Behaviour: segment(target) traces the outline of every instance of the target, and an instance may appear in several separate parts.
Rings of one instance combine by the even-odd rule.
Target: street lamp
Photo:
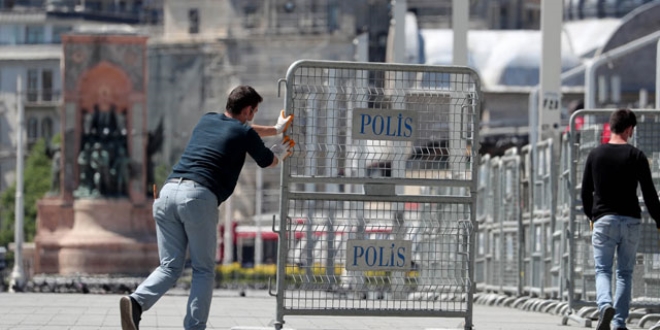
[[[18,292],[22,291],[25,285],[25,275],[23,267],[23,241],[24,237],[23,228],[24,211],[23,204],[23,164],[24,158],[23,151],[23,137],[25,120],[25,116],[22,101],[22,84],[20,74],[17,78],[17,103],[18,114],[17,145],[16,158],[17,156],[16,169],[17,175],[15,201],[15,243],[14,266],[11,275],[10,288],[10,292]]]

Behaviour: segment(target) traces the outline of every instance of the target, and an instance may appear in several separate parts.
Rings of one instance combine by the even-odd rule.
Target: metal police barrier
[[[478,296],[477,301],[489,304],[505,302],[506,298],[513,296],[519,296],[521,291],[520,268],[520,231],[521,215],[520,194],[521,186],[520,181],[521,163],[516,147],[506,150],[504,156],[491,159],[487,155],[482,158],[479,181],[483,187],[479,192],[485,196],[478,196],[479,199],[484,199],[484,203],[480,203],[478,211],[479,230],[477,234],[477,245],[476,268],[480,275],[477,279],[477,289],[485,294]]]
[[[564,296],[566,290],[563,278],[567,278],[568,264],[568,238],[566,234],[569,226],[569,214],[571,204],[570,185],[569,174],[570,176],[569,149],[569,139],[568,134],[562,134],[561,139],[560,157],[558,178],[557,199],[557,204],[555,212],[555,223],[552,234],[551,241],[551,255],[550,282],[548,287],[546,287],[546,291],[552,293],[551,297],[566,300]]]
[[[499,252],[495,258],[498,262],[495,273],[498,278],[499,292],[503,294],[519,296],[522,292],[521,269],[521,245],[522,239],[521,235],[522,213],[520,202],[521,194],[520,192],[521,188],[520,178],[521,168],[521,161],[516,149],[513,148],[506,151],[504,156],[500,158],[500,183],[499,188],[500,192],[499,221],[497,233],[495,241],[499,243],[495,248]]]
[[[478,238],[480,243],[478,255],[483,257],[485,275],[482,283],[484,292],[494,293],[498,291],[498,286],[496,280],[496,254],[498,251],[494,248],[498,245],[495,241],[495,232],[499,227],[499,210],[501,197],[500,194],[500,174],[499,176],[501,162],[499,157],[493,157],[487,165],[489,170],[489,186],[487,190],[487,208],[485,212],[489,215],[486,218],[484,223],[479,225]],[[483,242],[483,248],[481,245]]]
[[[568,312],[562,319],[564,326],[569,320],[591,326],[591,318],[597,317],[594,261],[591,243],[591,232],[588,221],[584,215],[580,198],[580,189],[586,158],[591,150],[609,140],[609,117],[614,109],[604,109],[602,110],[581,110],[573,114],[570,121],[569,144],[570,169],[569,186],[570,200],[568,236],[569,255],[565,281],[567,286]],[[642,237],[638,248],[637,263],[634,273],[631,309],[644,308],[642,315],[660,309],[660,271],[658,237],[654,222],[643,209],[642,222]],[[629,142],[642,150],[649,159],[654,179],[660,177],[660,171],[657,162],[660,145],[660,110],[633,110],[637,116],[638,123],[633,137]],[[628,322],[639,316],[642,327],[648,319],[633,310]],[[578,129],[576,122],[577,117],[584,117],[584,125]]]
[[[537,159],[535,163],[532,182],[533,192],[533,198],[531,216],[531,221],[524,224],[526,241],[526,249],[527,253],[524,258],[525,279],[524,290],[531,296],[548,298],[550,294],[545,292],[545,288],[550,286],[551,254],[551,247],[552,227],[554,214],[552,185],[555,180],[553,149],[553,139],[548,139],[537,143]]]
[[[476,234],[475,263],[475,275],[474,277],[477,291],[481,292],[485,291],[488,283],[487,279],[492,281],[491,277],[492,271],[489,267],[491,259],[491,249],[488,244],[488,239],[493,226],[493,219],[495,203],[493,203],[495,187],[498,185],[492,181],[499,178],[491,172],[491,160],[490,155],[486,154],[480,158],[480,163],[478,179],[477,200],[477,221],[479,225],[479,229]]]
[[[282,329],[285,315],[460,317],[465,319],[464,329],[472,329],[472,311],[477,178],[479,159],[477,146],[481,97],[479,77],[470,68],[371,63],[313,61],[298,61],[289,68],[286,79],[286,112],[296,117],[288,133],[296,142],[294,154],[284,162],[282,170],[281,220],[276,230],[279,234],[279,247],[276,292],[270,292],[278,298],[275,328]]]

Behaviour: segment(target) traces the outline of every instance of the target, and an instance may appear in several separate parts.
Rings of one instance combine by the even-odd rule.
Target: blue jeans
[[[165,184],[153,205],[153,214],[156,224],[160,264],[138,288],[131,295],[142,307],[143,311],[150,309],[162,295],[175,285],[183,270],[186,257],[186,248],[188,248],[192,265],[192,281],[184,324],[184,329],[205,329],[211,302],[215,277],[215,258],[217,241],[218,206],[216,196],[208,189],[192,181],[184,181]]]
[[[606,215],[594,222],[592,241],[595,263],[595,275],[598,307],[600,311],[607,305],[614,307],[615,313],[612,323],[615,327],[625,327],[625,321],[628,317],[632,288],[632,275],[636,257],[636,253],[640,237],[641,220],[636,218],[613,215]],[[612,273],[615,251],[617,255],[616,282],[616,290],[613,304],[612,298]]]

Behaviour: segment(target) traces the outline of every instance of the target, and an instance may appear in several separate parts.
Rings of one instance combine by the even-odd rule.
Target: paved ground
[[[45,329],[51,330],[72,329],[120,329],[119,310],[119,295],[69,294],[41,293],[0,293],[0,329]],[[240,297],[236,291],[215,291],[208,328],[213,329],[249,330],[268,328],[275,316],[276,304],[275,298],[262,291],[247,292],[246,297]],[[415,330],[462,329],[463,318],[362,317],[334,316],[330,317],[310,316],[285,316],[285,328],[298,330],[311,329],[339,330],[346,329],[364,330],[407,329]],[[525,311],[509,307],[493,307],[477,304],[474,307],[474,329],[479,330],[515,329],[520,330],[578,329],[583,327],[570,321],[567,327],[561,327],[561,317],[548,313]],[[174,292],[166,295],[150,310],[144,313],[141,330],[156,329],[181,329],[187,297],[184,292]]]

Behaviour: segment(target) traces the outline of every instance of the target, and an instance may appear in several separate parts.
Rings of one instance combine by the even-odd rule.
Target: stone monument
[[[147,129],[147,94],[146,61],[147,37],[124,31],[102,31],[69,34],[62,37],[64,60],[63,72],[62,139],[56,154],[59,164],[53,165],[54,177],[52,189],[46,197],[38,202],[35,272],[67,275],[76,274],[111,274],[146,275],[158,265],[158,259],[155,230],[152,215],[152,199],[147,185],[149,133]]]

